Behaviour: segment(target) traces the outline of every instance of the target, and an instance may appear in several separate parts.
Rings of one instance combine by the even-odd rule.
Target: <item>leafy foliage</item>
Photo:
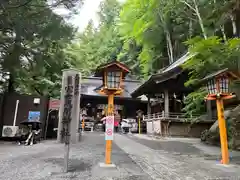
[[[188,95],[184,100],[185,108],[184,106],[183,110],[187,116],[191,116],[190,117],[195,114],[199,114],[205,111],[205,105],[204,101],[203,101],[207,94],[206,90],[205,88],[201,88],[189,94]]]
[[[121,6],[117,0],[104,0],[100,5],[100,11],[98,12],[98,16],[100,21],[98,26],[96,28],[91,20],[83,33],[77,34],[77,40],[66,48],[66,53],[71,56],[73,60],[76,67],[80,69],[83,73],[83,75],[91,75],[92,71],[99,65],[106,62],[118,59],[130,67],[135,74],[140,75],[137,59],[140,47],[136,45],[135,41],[128,41],[130,42],[125,44],[119,32],[120,30],[119,25],[119,15],[121,8]]]
[[[191,86],[196,84],[207,74],[225,67],[237,67],[239,54],[239,39],[237,38],[239,31],[239,24],[236,23],[239,18],[237,15],[239,11],[239,3],[236,1],[216,0],[205,0],[201,1],[193,0],[182,0],[178,1],[172,0],[167,1],[163,0],[128,0],[122,5],[115,0],[104,0],[100,6],[99,17],[100,21],[99,26],[95,27],[91,21],[85,31],[77,36],[78,40],[67,47],[66,50],[68,56],[76,67],[80,68],[86,75],[90,75],[93,69],[100,64],[115,59],[117,59],[126,64],[132,69],[132,73],[142,79],[160,71],[167,66],[175,61],[188,51],[195,55],[183,66],[189,73],[189,81],[184,85]],[[185,101],[186,106],[183,110],[189,114],[200,113],[204,110],[204,97],[206,93],[203,87],[189,94]]]
[[[240,44],[240,39],[238,38],[228,39],[227,42],[223,43],[223,39],[215,36],[213,36],[205,40],[198,37],[190,40],[186,43],[188,43],[190,47],[190,53],[194,53],[195,54],[186,64],[185,62],[184,68],[190,70],[190,80],[186,83],[187,87],[189,85],[195,84],[201,79],[212,72],[228,67],[231,69],[235,69],[236,70],[238,64],[240,52],[239,50]]]
[[[59,0],[55,1],[51,4],[43,0],[26,0],[20,1],[12,0],[10,1],[2,1],[0,9],[0,16],[1,20],[0,25],[0,44],[1,56],[0,54],[2,74],[9,73],[9,76],[3,76],[3,78],[10,77],[8,81],[4,80],[2,82],[8,82],[8,91],[19,91],[22,93],[37,93],[41,95],[45,95],[56,96],[59,92],[57,92],[62,69],[69,66],[68,64],[64,62],[65,56],[63,49],[65,44],[70,42],[74,35],[75,30],[71,26],[67,24],[62,17],[54,13],[52,9],[60,6],[64,6],[72,10],[76,4],[80,2],[76,0]]]
[[[239,57],[240,53],[239,49],[240,45],[240,39],[238,38],[228,39],[226,42],[221,38],[214,36],[206,39],[202,39],[198,37],[192,39],[187,42],[190,47],[190,53],[196,54],[190,60],[185,63],[183,67],[189,71],[189,80],[184,84],[187,86],[193,86],[198,85],[198,87],[200,83],[199,81],[206,76],[211,73],[223,69],[227,67],[232,71],[239,72]],[[197,89],[193,92],[188,95],[185,102],[186,106],[183,110],[188,113],[193,113],[191,112],[199,113],[204,112],[204,106],[203,99],[207,94],[203,83],[203,87],[197,90]]]
[[[63,6],[74,12],[82,0],[56,0],[51,5],[48,1],[40,0],[2,1],[0,9],[0,52],[0,62],[3,80],[10,75],[9,81],[4,80],[1,84],[4,89],[7,85],[9,91],[19,91],[32,94],[37,93],[43,95],[58,96],[61,79],[61,70],[65,68],[74,67],[82,71],[83,75],[91,75],[92,71],[100,64],[117,59],[129,66],[135,76],[140,79],[146,78],[172,63],[188,51],[195,55],[183,66],[189,73],[189,80],[185,86],[193,86],[207,74],[224,67],[234,68],[238,67],[239,55],[239,20],[239,2],[234,0],[200,0],[167,0],[128,0],[122,5],[116,0],[103,0],[98,13],[99,23],[96,27],[91,20],[83,33],[77,33],[75,29],[65,22],[63,18],[52,11],[56,7]],[[202,100],[205,93],[204,88],[199,88],[185,99],[186,106],[183,110],[189,113],[197,113],[203,110],[204,104]]]

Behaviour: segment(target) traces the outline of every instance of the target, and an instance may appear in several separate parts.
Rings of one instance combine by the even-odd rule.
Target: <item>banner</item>
[[[105,136],[105,140],[113,140],[114,128],[114,116],[107,116],[106,119],[106,123]]]

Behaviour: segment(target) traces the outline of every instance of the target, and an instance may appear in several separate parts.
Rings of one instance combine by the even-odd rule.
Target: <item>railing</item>
[[[160,120],[167,120],[184,121],[188,121],[199,117],[201,115],[194,114],[196,115],[188,116],[184,113],[180,113],[170,112],[168,113],[160,112],[158,113],[151,114],[145,115],[143,116],[143,120],[148,122]]]

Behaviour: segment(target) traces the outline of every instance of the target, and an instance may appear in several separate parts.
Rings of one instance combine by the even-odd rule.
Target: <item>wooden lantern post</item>
[[[109,117],[114,125],[114,96],[122,94],[123,91],[122,86],[123,80],[127,73],[131,72],[130,71],[128,67],[121,63],[116,61],[115,61],[99,66],[96,71],[95,76],[99,76],[103,78],[103,84],[98,93],[107,95],[108,97],[108,102],[107,117],[108,119]],[[107,121],[106,123],[105,138],[106,142],[105,159],[105,164],[110,166],[111,162],[112,141],[113,139],[113,128],[107,128]]]
[[[216,100],[217,110],[218,119],[219,125],[220,140],[221,144],[222,162],[224,164],[228,164],[229,162],[229,157],[228,146],[227,135],[226,122],[224,118],[224,109],[223,100],[228,99],[235,97],[230,93],[229,89],[229,85],[230,81],[234,79],[238,79],[238,77],[227,69],[224,69],[209,75],[204,78],[203,81],[205,81],[207,85],[208,94],[206,98],[208,100]]]
[[[138,122],[139,127],[138,125],[139,131],[138,131],[140,135],[141,133],[141,120],[143,113],[143,111],[142,110],[138,110],[137,112]]]
[[[82,132],[84,132],[85,124],[85,118],[87,115],[87,108],[84,107],[82,110]]]

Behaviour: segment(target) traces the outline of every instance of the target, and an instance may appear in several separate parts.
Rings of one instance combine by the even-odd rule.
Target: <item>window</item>
[[[108,72],[107,75],[107,87],[110,88],[121,88],[119,87],[120,85],[120,80],[121,72]]]
[[[217,89],[215,79],[211,79],[210,81],[209,79],[207,86],[209,94],[217,94]]]

